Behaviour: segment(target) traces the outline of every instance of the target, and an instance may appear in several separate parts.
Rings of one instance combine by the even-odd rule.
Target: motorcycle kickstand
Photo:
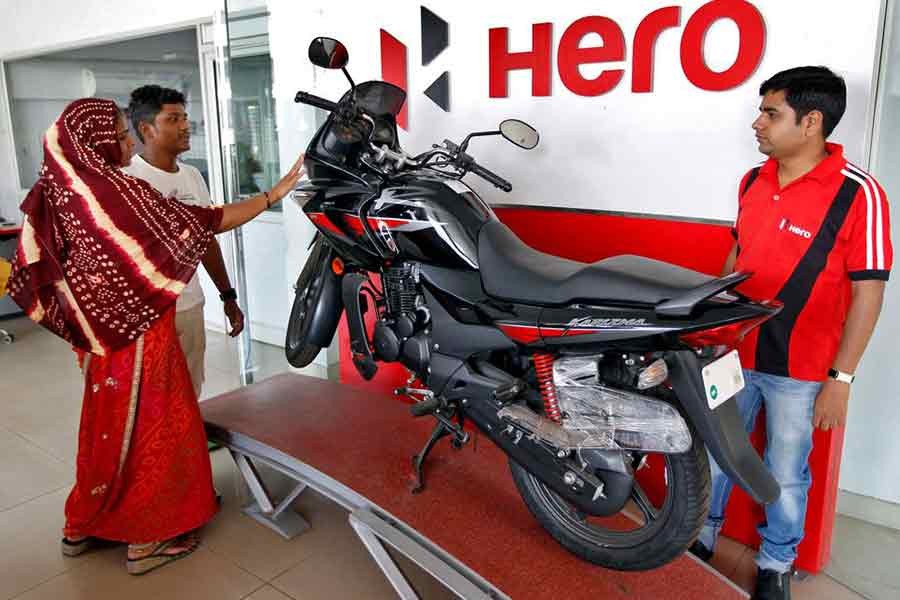
[[[451,434],[455,433],[442,422],[438,421],[422,451],[413,457],[413,462],[415,481],[411,491],[412,494],[417,494],[424,490],[425,486],[424,473],[424,463],[428,455],[440,439]]]

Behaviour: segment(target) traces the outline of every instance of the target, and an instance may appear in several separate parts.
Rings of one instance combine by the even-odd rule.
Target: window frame
[[[211,17],[207,19],[193,20],[160,28],[152,28],[120,34],[115,33],[77,42],[31,49],[26,52],[8,54],[0,59],[0,132],[8,131],[9,147],[8,165],[14,182],[13,187],[20,201],[29,192],[30,188],[23,187],[19,169],[19,162],[16,150],[16,142],[17,136],[13,126],[12,110],[7,75],[7,67],[9,63],[23,60],[36,59],[52,54],[132,41],[148,37],[195,29],[198,46],[198,57],[201,85],[201,94],[204,104],[205,117],[213,117],[217,108],[214,89],[209,89],[209,82],[204,71],[204,36],[214,21]],[[213,182],[221,172],[219,164],[220,157],[212,152],[209,131],[213,125],[218,126],[218,122],[210,120],[207,126],[206,142],[205,146],[209,167],[211,192],[213,187]],[[207,104],[208,99],[212,101],[212,105]]]

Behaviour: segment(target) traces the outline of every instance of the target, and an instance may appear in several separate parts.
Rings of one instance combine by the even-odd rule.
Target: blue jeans
[[[761,406],[765,405],[767,440],[765,455],[765,464],[782,487],[778,501],[765,506],[766,521],[757,528],[762,540],[756,560],[758,567],[784,573],[789,571],[797,555],[797,547],[803,538],[808,492],[811,482],[808,459],[812,446],[814,403],[822,383],[798,380],[744,369],[746,386],[736,397],[738,409],[749,435]],[[711,483],[711,503],[708,517],[698,540],[712,551],[724,520],[725,509],[733,484],[710,455]]]

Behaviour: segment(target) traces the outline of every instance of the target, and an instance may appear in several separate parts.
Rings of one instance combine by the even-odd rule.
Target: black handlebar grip
[[[338,105],[337,103],[299,90],[295,96],[295,103],[302,103],[330,111],[335,111]]]
[[[471,168],[472,172],[480,176],[498,188],[505,192],[509,192],[513,189],[511,183],[487,169],[474,163]]]

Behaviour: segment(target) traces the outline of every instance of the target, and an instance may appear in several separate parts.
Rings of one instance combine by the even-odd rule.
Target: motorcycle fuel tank
[[[489,206],[470,188],[459,180],[418,172],[392,182],[381,189],[380,193],[369,206],[367,213],[369,224],[378,240],[398,258],[449,268],[478,270],[478,234],[484,223],[497,218]]]

